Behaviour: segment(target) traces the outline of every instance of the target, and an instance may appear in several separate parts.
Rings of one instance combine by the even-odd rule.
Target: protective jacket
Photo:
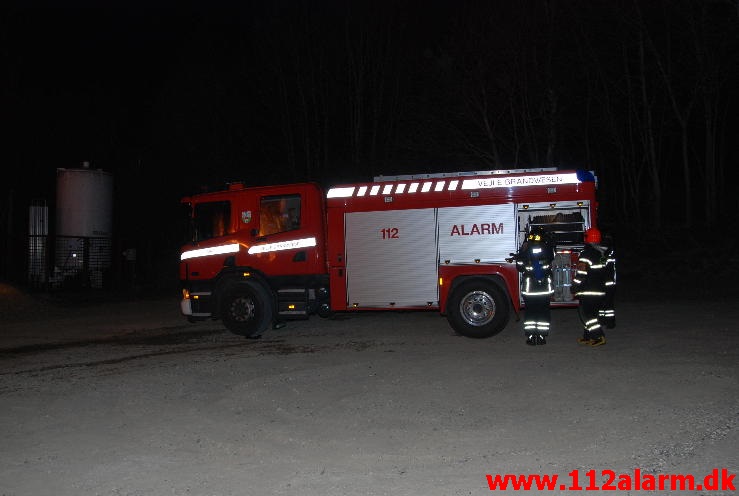
[[[550,245],[543,241],[528,240],[521,247],[516,256],[516,267],[522,274],[522,286],[521,290],[526,308],[524,323],[524,333],[531,334],[548,335],[550,325],[550,298],[554,291],[552,280],[552,271],[551,266],[554,256],[554,251]]]
[[[551,288],[552,282],[552,260],[554,260],[554,251],[550,245],[542,241],[526,241],[516,255],[516,267],[518,271],[523,273],[524,278],[537,282],[545,282],[548,278],[548,284]]]

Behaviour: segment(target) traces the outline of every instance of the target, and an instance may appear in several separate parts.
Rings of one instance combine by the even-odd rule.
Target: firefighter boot
[[[588,332],[589,331],[584,331],[583,336],[577,339],[577,342],[582,345],[589,345],[593,339]]]
[[[531,334],[527,336],[526,344],[529,345],[534,346],[538,345],[542,345],[546,344],[546,339],[544,335],[538,334]]]
[[[606,343],[606,339],[604,335],[600,335],[592,339],[589,344],[591,347],[595,347],[605,345]]]

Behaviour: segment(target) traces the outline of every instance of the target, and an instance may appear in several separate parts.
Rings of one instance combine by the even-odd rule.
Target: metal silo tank
[[[111,267],[112,237],[113,177],[111,173],[98,169],[91,169],[86,162],[85,167],[78,169],[57,169],[56,228],[56,247],[54,277],[58,287],[69,285],[102,289],[105,275]]]

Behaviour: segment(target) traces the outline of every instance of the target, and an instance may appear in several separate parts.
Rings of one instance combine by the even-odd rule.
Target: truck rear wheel
[[[251,281],[243,281],[226,289],[221,305],[221,317],[227,329],[237,335],[250,336],[256,336],[265,331],[271,324],[274,312],[271,298],[268,291],[261,284]]]
[[[510,308],[504,291],[494,283],[483,279],[474,279],[460,283],[453,291],[447,306],[447,318],[452,328],[461,335],[472,338],[487,338],[499,333],[504,329],[509,319]]]

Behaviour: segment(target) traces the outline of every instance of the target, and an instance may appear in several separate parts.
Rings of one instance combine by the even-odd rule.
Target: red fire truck
[[[230,184],[227,190],[200,194],[182,199],[189,211],[190,241],[181,251],[180,273],[183,297],[180,310],[189,320],[220,319],[231,332],[252,337],[285,321],[342,311],[433,309],[446,316],[452,328],[462,335],[474,338],[491,337],[505,328],[511,314],[522,309],[519,275],[510,258],[535,224],[548,231],[556,244],[552,306],[577,306],[569,286],[585,229],[596,224],[596,177],[591,171],[544,168],[377,177],[374,182],[336,186],[324,191],[314,183],[259,187]]]

